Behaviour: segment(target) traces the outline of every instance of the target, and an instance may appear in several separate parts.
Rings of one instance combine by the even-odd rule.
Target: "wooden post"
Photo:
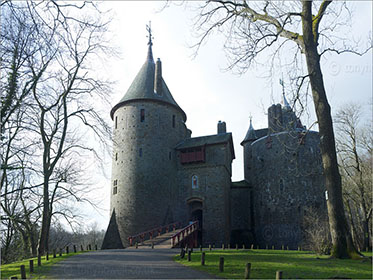
[[[91,244],[88,245],[89,247],[90,252],[92,249]]]
[[[301,247],[299,245],[298,247],[298,251],[301,251]]]
[[[222,246],[222,249],[225,250],[225,244],[223,242]]]
[[[83,245],[81,243],[81,251],[84,251]]]
[[[268,250],[268,245],[266,245],[266,250]]]
[[[23,265],[20,266],[21,274],[21,279],[26,279],[26,273],[25,266]]]
[[[60,248],[59,252],[59,256],[62,256],[62,248]]]
[[[138,242],[135,243],[135,248],[138,249]]]
[[[56,249],[53,249],[53,258],[56,258]]]
[[[238,244],[236,244],[236,250],[238,250]]]
[[[180,256],[182,260],[183,258],[184,260],[185,254],[185,252],[184,248],[181,248]]]
[[[204,266],[205,264],[205,252],[202,252],[201,257],[201,265]]]
[[[288,247],[287,245],[286,250],[289,250],[289,246]]]
[[[210,243],[208,249],[209,247],[209,251],[213,250],[212,249],[212,247]]]
[[[250,278],[251,264],[252,263],[247,263],[245,268],[245,272],[244,279],[248,279]]]
[[[69,246],[66,246],[66,254],[69,254]]]
[[[284,245],[283,244],[281,248],[282,248],[283,251],[284,249]]]
[[[213,249],[215,249],[215,244],[213,244]]]
[[[251,244],[251,248],[253,251],[254,247],[254,244]]]
[[[152,241],[151,245],[151,249],[154,249],[154,243]]]
[[[77,250],[76,245],[73,245],[74,254],[75,253],[77,253]]]
[[[283,272],[281,271],[276,271],[276,280],[282,279],[282,276]]]
[[[188,252],[188,260],[190,263],[191,259],[191,255],[192,251],[190,249]]]
[[[46,259],[48,262],[49,258],[49,252],[47,250],[46,255]]]
[[[220,257],[219,260],[219,272],[224,272],[224,257]]]
[[[273,246],[272,244],[272,250],[276,249],[275,248],[274,244]]]
[[[95,250],[98,250],[98,247],[96,243],[95,246]]]
[[[231,246],[229,242],[228,245],[228,249],[231,249]]]
[[[29,272],[32,273],[34,272],[34,265],[33,260],[29,260]]]
[[[245,250],[245,244],[243,244],[242,249]]]
[[[41,256],[39,252],[37,262],[38,262],[38,266],[41,266]]]

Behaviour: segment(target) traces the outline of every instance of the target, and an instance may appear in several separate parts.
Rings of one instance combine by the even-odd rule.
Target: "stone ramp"
[[[170,231],[167,233],[162,234],[151,239],[145,241],[141,243],[140,242],[138,248],[147,248],[145,249],[151,248],[151,247],[153,243],[155,248],[170,249],[171,247],[171,237],[175,234],[181,231],[183,229],[177,229],[173,231]]]

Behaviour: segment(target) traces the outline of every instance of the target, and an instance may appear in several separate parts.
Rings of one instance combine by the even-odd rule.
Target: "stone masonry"
[[[152,48],[152,41],[149,40],[148,54],[145,62],[127,92],[110,113],[114,123],[110,214],[111,218],[102,247],[106,249],[128,247],[128,237],[161,225],[176,222],[186,225],[192,221],[199,221],[198,243],[203,245],[214,244],[219,247],[224,243],[265,246],[279,246],[283,245],[295,248],[304,242],[303,229],[304,214],[315,208],[321,216],[326,218],[325,187],[319,147],[319,137],[317,132],[307,130],[301,123],[283,96],[282,104],[272,105],[268,110],[268,128],[255,130],[251,122],[245,138],[242,142],[244,157],[244,180],[232,183],[232,162],[235,158],[232,136],[227,130],[225,122],[218,121],[217,134],[191,138],[191,132],[186,125],[186,114],[175,101],[162,76],[162,65],[159,59],[154,63]]]

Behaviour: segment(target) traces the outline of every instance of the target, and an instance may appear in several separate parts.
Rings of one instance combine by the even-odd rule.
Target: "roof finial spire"
[[[252,121],[252,117],[251,112],[249,116],[250,122],[250,124],[249,129],[252,130],[253,130]]]
[[[148,22],[150,23],[146,25],[146,30],[147,30],[149,34],[146,36],[149,38],[148,45],[151,46],[153,45],[152,40],[153,39],[155,38],[152,36],[151,23],[151,21]]]
[[[288,102],[285,96],[285,91],[283,79],[281,79],[281,77],[279,82],[282,87],[282,91],[283,99],[282,97],[283,101],[282,99],[284,108],[289,109],[291,109],[291,107]]]
[[[146,36],[149,38],[148,45],[148,51],[147,60],[154,61],[152,51],[152,44],[153,46],[152,39],[153,39],[151,25],[151,21],[148,22],[150,23],[146,25],[146,29],[149,34]]]

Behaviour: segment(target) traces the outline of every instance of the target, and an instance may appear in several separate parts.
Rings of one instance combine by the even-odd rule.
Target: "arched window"
[[[143,122],[145,121],[145,109],[140,109],[140,121]]]
[[[283,179],[280,179],[279,183],[279,187],[281,192],[283,191],[284,187]]]
[[[193,175],[192,178],[192,189],[197,189],[199,187],[198,184],[198,177],[197,175]]]

